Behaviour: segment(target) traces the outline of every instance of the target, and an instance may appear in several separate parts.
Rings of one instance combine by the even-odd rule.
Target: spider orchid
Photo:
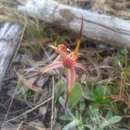
[[[82,70],[86,70],[85,69],[81,64],[77,62],[78,54],[78,48],[79,44],[77,44],[77,46],[74,51],[70,52],[67,52],[67,49],[65,45],[62,44],[57,47],[52,47],[55,48],[56,52],[60,53],[59,54],[55,60],[50,64],[45,67],[41,68],[40,71],[41,73],[45,73],[54,69],[63,68],[65,68],[67,73],[67,95],[70,95],[70,93],[76,80],[77,75],[76,74],[76,69],[78,69],[78,68]]]
[[[69,96],[73,87],[77,77],[76,70],[77,69],[85,70],[85,68],[79,63],[77,61],[80,43],[80,38],[78,38],[76,44],[77,42],[76,49],[75,47],[74,51],[69,50],[64,44],[57,45],[59,46],[57,47],[56,47],[52,45],[51,46],[59,55],[57,57],[53,62],[45,67],[41,68],[40,71],[41,73],[45,73],[51,70],[60,68],[64,68],[66,70],[67,84],[67,95]],[[81,27],[82,29],[82,26]]]

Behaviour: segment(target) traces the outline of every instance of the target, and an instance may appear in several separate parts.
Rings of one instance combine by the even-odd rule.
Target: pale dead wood
[[[20,25],[13,23],[7,22],[5,23],[0,23],[0,90],[1,88],[1,83],[6,73],[8,68],[11,63],[12,59],[14,56],[14,55],[16,52],[19,42],[22,32],[22,29]]]
[[[44,21],[48,23],[54,24],[54,25],[62,27],[66,29],[72,30],[78,33],[80,29],[81,21],[83,15],[84,21],[83,35],[87,38],[93,40],[98,42],[96,43],[104,43],[109,44],[115,46],[122,47],[126,47],[130,48],[130,24],[128,21],[115,17],[111,16],[103,15],[93,12],[85,10],[79,8],[75,8],[70,6],[64,5],[52,0],[27,0],[26,2],[24,1],[23,0],[22,5],[18,6],[18,10],[27,15]]]

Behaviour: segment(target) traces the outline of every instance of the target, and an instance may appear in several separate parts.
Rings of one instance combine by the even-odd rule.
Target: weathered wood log
[[[4,77],[10,64],[11,64],[12,59],[14,56],[18,47],[19,42],[21,37],[22,31],[22,29],[20,25],[13,23],[5,22],[7,23],[0,23],[0,90],[1,88],[1,84]]]
[[[102,13],[102,15],[97,13],[85,10],[78,8],[72,7],[67,5],[59,4],[59,3],[52,0],[29,0],[25,1],[27,2],[20,0],[17,1],[21,1],[21,5],[18,6],[18,10],[25,14],[32,17],[37,18],[44,21],[48,23],[55,24],[55,25],[63,27],[63,28],[72,30],[76,32],[79,32],[81,23],[82,15],[84,20],[83,29],[83,35],[87,38],[95,41],[99,41],[96,43],[103,43],[110,44],[114,46],[123,47],[128,47],[130,50],[130,23],[127,21],[116,17],[104,15]]]

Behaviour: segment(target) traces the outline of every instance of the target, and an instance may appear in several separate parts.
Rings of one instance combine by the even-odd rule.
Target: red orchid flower
[[[45,73],[51,70],[61,68],[65,68],[67,73],[67,95],[69,96],[71,92],[72,89],[77,77],[76,70],[77,69],[85,70],[85,69],[81,64],[77,62],[78,55],[80,43],[80,39],[82,38],[78,38],[77,40],[77,44],[75,49],[73,50],[75,51],[71,51],[63,44],[58,45],[58,47],[56,47],[52,45],[51,46],[59,55],[57,57],[53,62],[45,67],[41,68],[40,71],[41,73]],[[82,31],[82,26],[83,22],[81,25],[81,29]],[[81,31],[80,32],[81,34]]]
[[[77,45],[74,51],[70,52],[67,51],[67,47],[63,44],[60,44],[58,47],[52,46],[56,51],[58,54],[59,52],[59,54],[55,60],[50,64],[45,67],[41,68],[40,71],[40,72],[45,73],[51,70],[61,68],[65,68],[67,72],[67,95],[70,95],[71,91],[76,80],[77,75],[76,74],[76,69],[79,69],[77,68],[84,70],[86,69],[81,65],[81,64],[77,62],[78,55],[78,51],[80,42],[81,41],[77,42]]]

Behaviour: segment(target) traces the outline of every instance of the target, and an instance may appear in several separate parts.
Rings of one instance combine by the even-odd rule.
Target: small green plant
[[[94,106],[90,106],[88,112],[89,113],[88,116],[90,116],[86,118],[86,124],[85,126],[90,130],[105,130],[105,128],[109,128],[109,130],[114,130],[114,127],[112,127],[113,124],[118,123],[121,119],[121,117],[120,116],[116,116],[112,115],[112,114],[109,110],[105,116],[103,116],[99,109],[100,108],[98,108]]]
[[[72,90],[72,92],[68,100],[68,105],[66,106],[64,115],[61,115],[60,118],[64,123],[62,124],[64,125],[63,130],[68,130],[72,129],[79,130],[106,130],[106,128],[110,130],[116,130],[115,128],[115,124],[119,122],[122,119],[121,116],[116,116],[118,115],[114,114],[112,107],[111,108],[113,102],[109,99],[107,99],[107,95],[108,97],[110,93],[110,91],[108,88],[108,86],[100,85],[95,86],[89,90],[87,92],[86,96],[90,97],[88,98],[86,98],[83,93],[81,88],[82,86],[78,83],[76,83]],[[62,106],[64,106],[65,99],[60,96],[59,101]],[[103,106],[107,107],[105,106],[108,105],[109,109],[108,108],[104,109]],[[84,93],[86,92],[85,90]]]
[[[34,96],[34,91],[30,90],[28,90],[28,92],[27,90],[25,94],[27,98],[30,98]]]
[[[110,94],[109,86],[101,85],[94,85],[96,86],[91,86],[91,88],[87,91],[86,92],[86,93],[90,99],[91,100],[96,104],[105,104],[110,103],[110,99],[109,101],[108,97]]]

